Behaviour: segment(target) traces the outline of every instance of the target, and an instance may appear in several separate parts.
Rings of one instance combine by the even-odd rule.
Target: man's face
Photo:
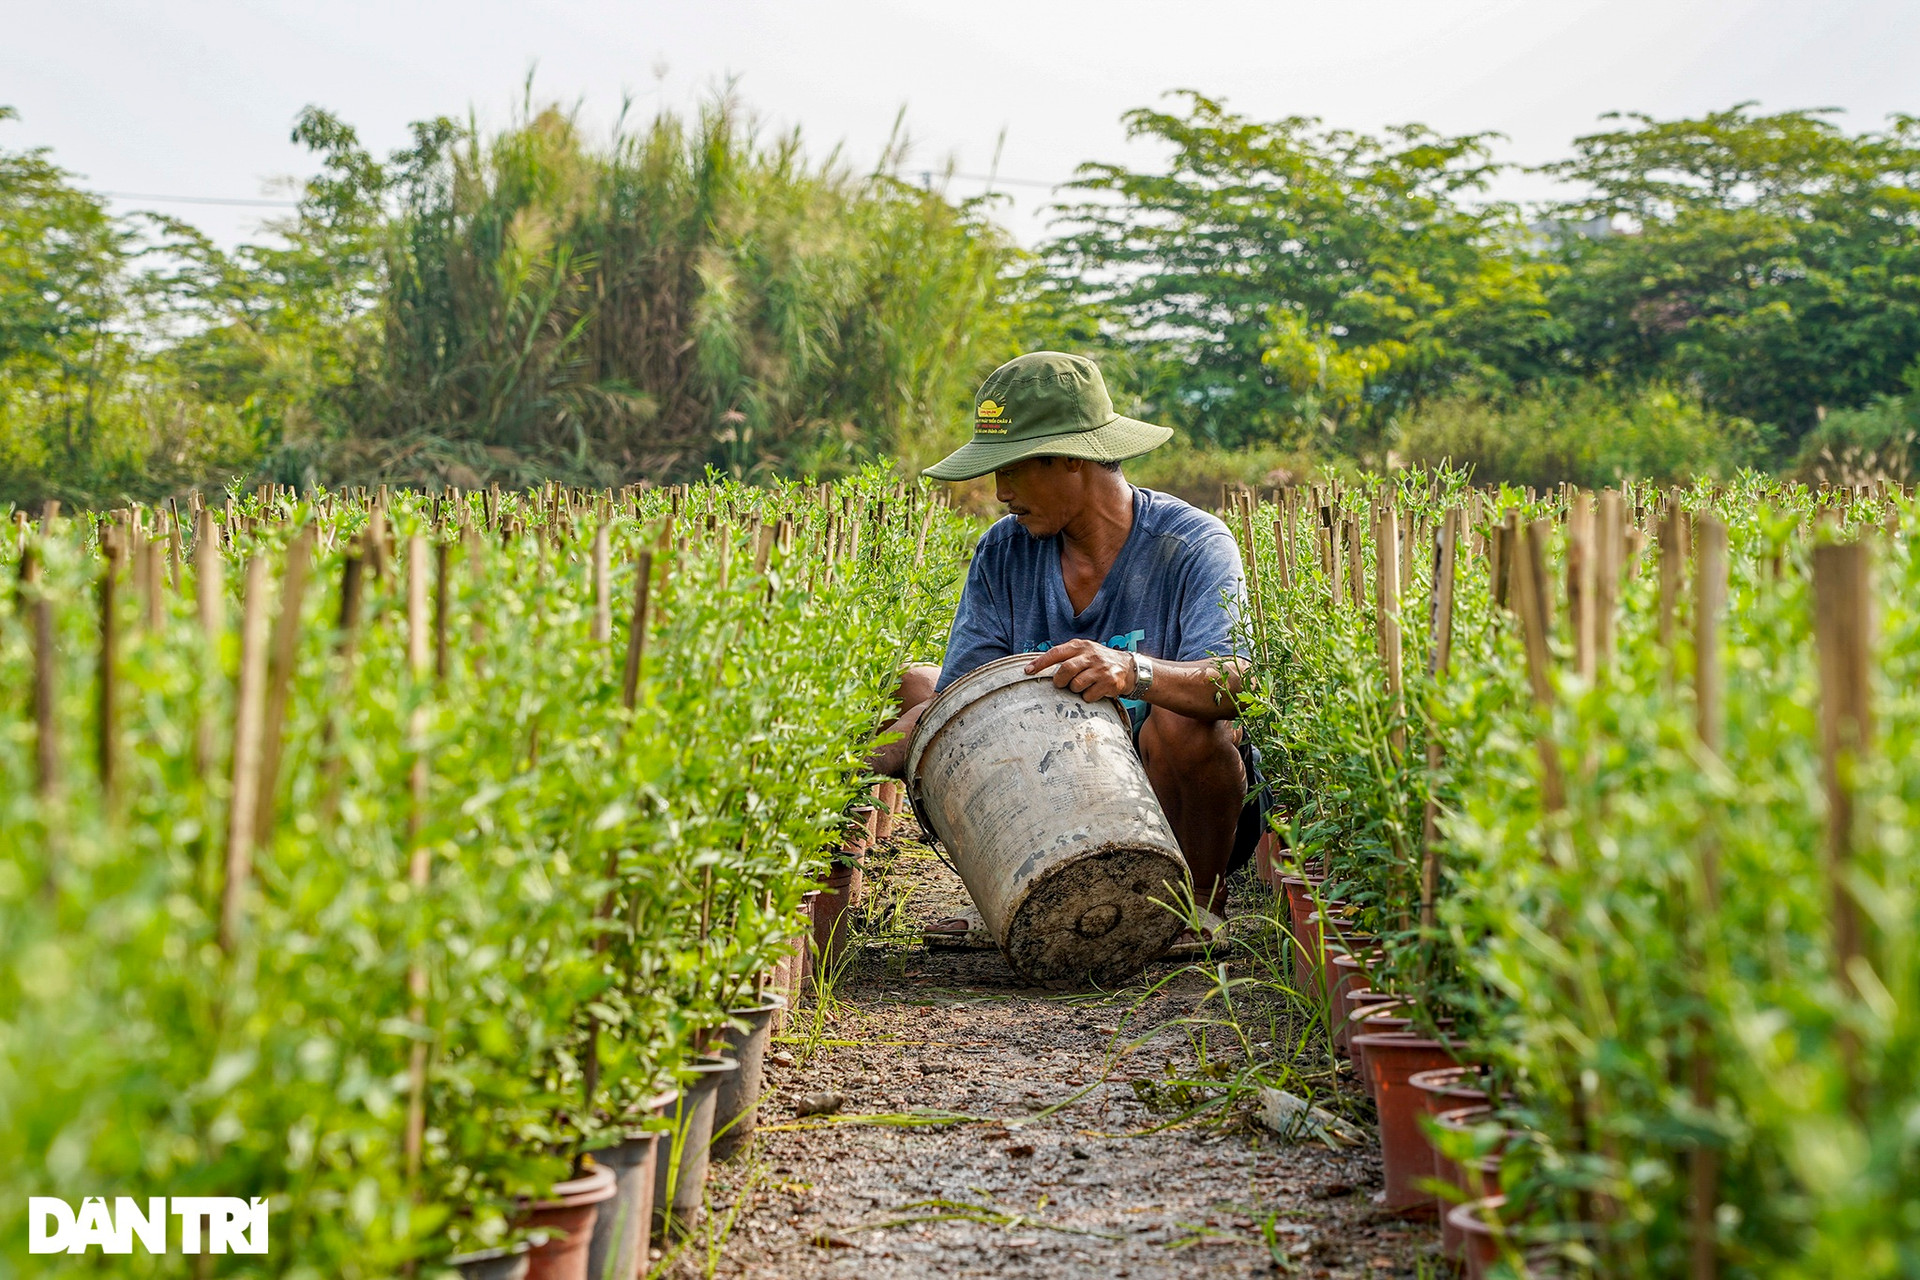
[[[1076,459],[1043,457],[1027,459],[995,472],[996,497],[1029,535],[1038,538],[1048,538],[1060,532],[1085,503],[1084,464]]]

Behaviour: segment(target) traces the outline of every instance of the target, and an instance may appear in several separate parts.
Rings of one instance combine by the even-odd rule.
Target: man
[[[1222,522],[1173,497],[1129,485],[1119,463],[1165,443],[1172,431],[1115,414],[1098,367],[1083,356],[1036,351],[994,370],[978,391],[974,439],[925,472],[936,479],[960,482],[994,472],[997,498],[1009,511],[984,534],[976,548],[941,668],[914,666],[902,677],[897,738],[874,755],[877,772],[903,774],[907,739],[935,693],[989,660],[1034,651],[1028,673],[1053,669],[1053,682],[1092,701],[1117,696],[1128,707],[1146,773],[1192,872],[1197,904],[1216,913],[1224,907],[1223,877],[1250,855],[1264,828],[1265,801],[1247,795],[1258,787],[1257,759],[1233,722],[1247,658],[1233,631],[1245,598],[1238,547]]]

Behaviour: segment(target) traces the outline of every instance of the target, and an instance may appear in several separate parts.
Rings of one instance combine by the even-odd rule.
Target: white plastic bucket
[[[1190,875],[1132,742],[1127,714],[1115,700],[1092,703],[1053,684],[1050,673],[1025,675],[1031,654],[993,660],[953,683],[928,706],[909,742],[906,781],[917,810],[944,846],[991,932],[1017,975],[1035,984],[1124,980],[1166,950],[1184,925],[1172,908],[1181,902]]]

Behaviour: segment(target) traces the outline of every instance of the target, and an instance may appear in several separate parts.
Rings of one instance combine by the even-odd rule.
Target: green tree
[[[1546,328],[1543,287],[1550,268],[1522,251],[1523,229],[1510,206],[1472,201],[1496,172],[1486,135],[1447,137],[1413,124],[1376,137],[1326,127],[1310,117],[1254,122],[1188,90],[1178,111],[1136,110],[1125,117],[1130,137],[1158,140],[1172,150],[1166,165],[1149,172],[1106,163],[1083,166],[1071,188],[1082,197],[1061,207],[1064,232],[1043,250],[1049,282],[1040,290],[1063,340],[1119,348],[1139,372],[1143,408],[1210,445],[1321,440],[1367,457],[1383,453],[1391,418],[1471,373],[1505,379],[1539,359]]]
[[[1566,327],[1565,362],[1576,372],[1613,371],[1634,379],[1660,375],[1695,387],[1715,408],[1779,426],[1788,445],[1816,423],[1822,407],[1854,406],[1902,388],[1901,377],[1920,349],[1920,121],[1900,115],[1881,133],[1845,134],[1821,112],[1793,111],[1760,116],[1746,104],[1696,119],[1661,121],[1635,113],[1627,127],[1579,138],[1572,159],[1544,167],[1544,172],[1587,189],[1555,211],[1563,217],[1608,220],[1620,233],[1564,237],[1552,255],[1566,268],[1550,287],[1553,313]]]

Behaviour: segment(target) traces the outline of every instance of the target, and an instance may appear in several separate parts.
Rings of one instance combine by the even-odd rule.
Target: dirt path
[[[963,1277],[1408,1276],[1436,1274],[1430,1225],[1388,1219],[1370,1200],[1380,1183],[1378,1150],[1283,1144],[1250,1120],[1251,1107],[1239,1102],[1180,1119],[1248,1065],[1235,1036],[1176,1022],[1219,1011],[1205,973],[1166,962],[1130,992],[1061,994],[1020,987],[997,952],[929,952],[917,940],[919,925],[948,915],[967,900],[957,878],[910,838],[891,842],[875,860],[863,905],[865,935],[820,1017],[802,1010],[777,1046],[756,1154],[714,1172],[710,1228],[670,1266],[676,1277]],[[1283,1046],[1298,1042],[1299,1014],[1271,1001],[1241,1010],[1249,1038]],[[841,1094],[845,1105],[833,1118],[796,1118],[795,1099],[825,1091]],[[1265,891],[1250,879],[1235,916],[1254,908]]]

